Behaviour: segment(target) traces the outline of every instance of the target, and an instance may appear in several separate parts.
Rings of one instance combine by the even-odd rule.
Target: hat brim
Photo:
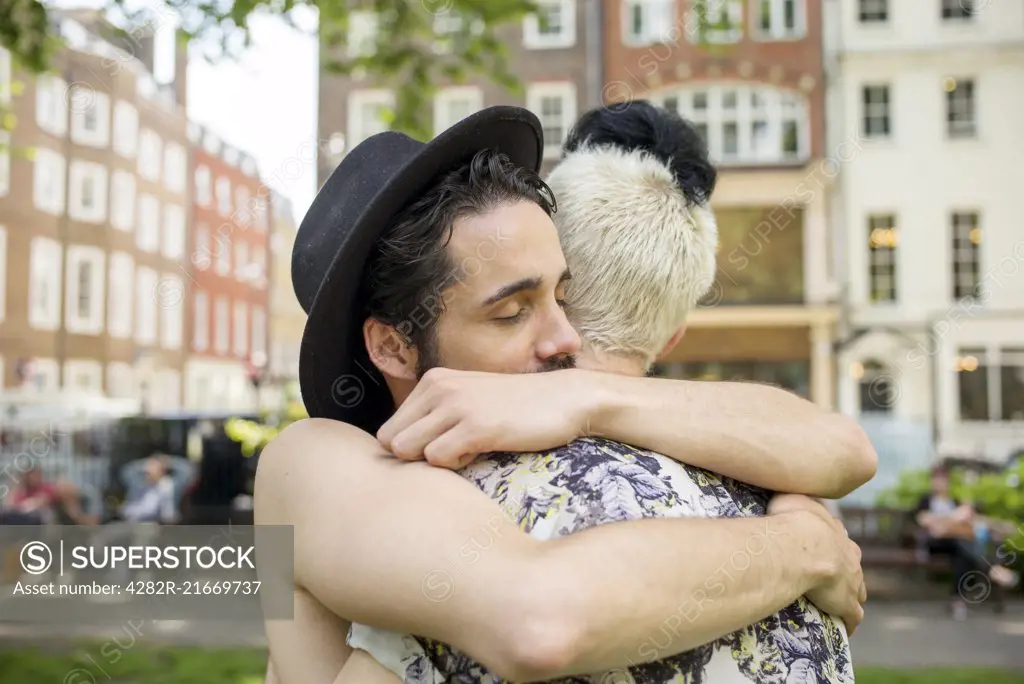
[[[538,172],[543,158],[543,133],[537,116],[522,108],[500,106],[487,108],[464,119],[429,142],[380,188],[362,212],[331,264],[310,307],[300,347],[299,376],[303,401],[310,416],[344,421],[374,434],[394,411],[393,399],[381,373],[370,362],[363,339],[362,305],[358,300],[366,265],[377,239],[402,209],[421,195],[439,176],[469,161],[479,151],[493,149],[505,154],[519,166]]]

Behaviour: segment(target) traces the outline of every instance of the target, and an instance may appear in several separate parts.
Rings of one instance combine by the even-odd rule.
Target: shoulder
[[[322,490],[324,482],[329,483],[335,492],[339,492],[349,485],[356,484],[368,468],[379,467],[375,465],[386,453],[373,436],[351,425],[326,419],[306,419],[289,425],[264,448],[260,455],[256,473],[255,492],[257,516],[263,518],[265,525],[272,521],[259,513],[268,514],[274,519],[312,492]]]

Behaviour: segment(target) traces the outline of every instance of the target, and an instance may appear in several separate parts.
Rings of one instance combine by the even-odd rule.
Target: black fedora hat
[[[377,239],[404,207],[417,198],[440,176],[471,160],[476,153],[489,148],[505,154],[517,165],[538,172],[542,159],[543,138],[540,120],[527,109],[509,106],[497,106],[478,111],[424,144],[398,132],[384,132],[364,140],[344,158],[319,191],[299,227],[292,255],[292,282],[298,300],[308,316],[301,342],[299,365],[300,390],[309,416],[338,419],[374,434],[393,412],[393,400],[381,374],[370,362],[363,340],[363,302],[359,300],[365,269]]]

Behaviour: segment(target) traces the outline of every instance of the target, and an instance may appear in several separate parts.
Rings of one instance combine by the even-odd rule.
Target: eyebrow
[[[521,279],[503,286],[487,298],[482,304],[483,307],[488,307],[516,294],[526,291],[537,290],[543,285],[544,281],[543,277],[539,276],[535,276]],[[570,269],[566,268],[559,277],[557,285],[559,285],[571,279]]]

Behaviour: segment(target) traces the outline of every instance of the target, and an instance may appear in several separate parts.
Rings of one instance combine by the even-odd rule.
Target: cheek
[[[446,329],[446,325],[439,328],[440,355],[446,367],[461,370],[506,373],[520,373],[534,370],[537,365],[532,339],[524,330],[505,329],[487,324],[476,323],[463,325],[460,330]]]

